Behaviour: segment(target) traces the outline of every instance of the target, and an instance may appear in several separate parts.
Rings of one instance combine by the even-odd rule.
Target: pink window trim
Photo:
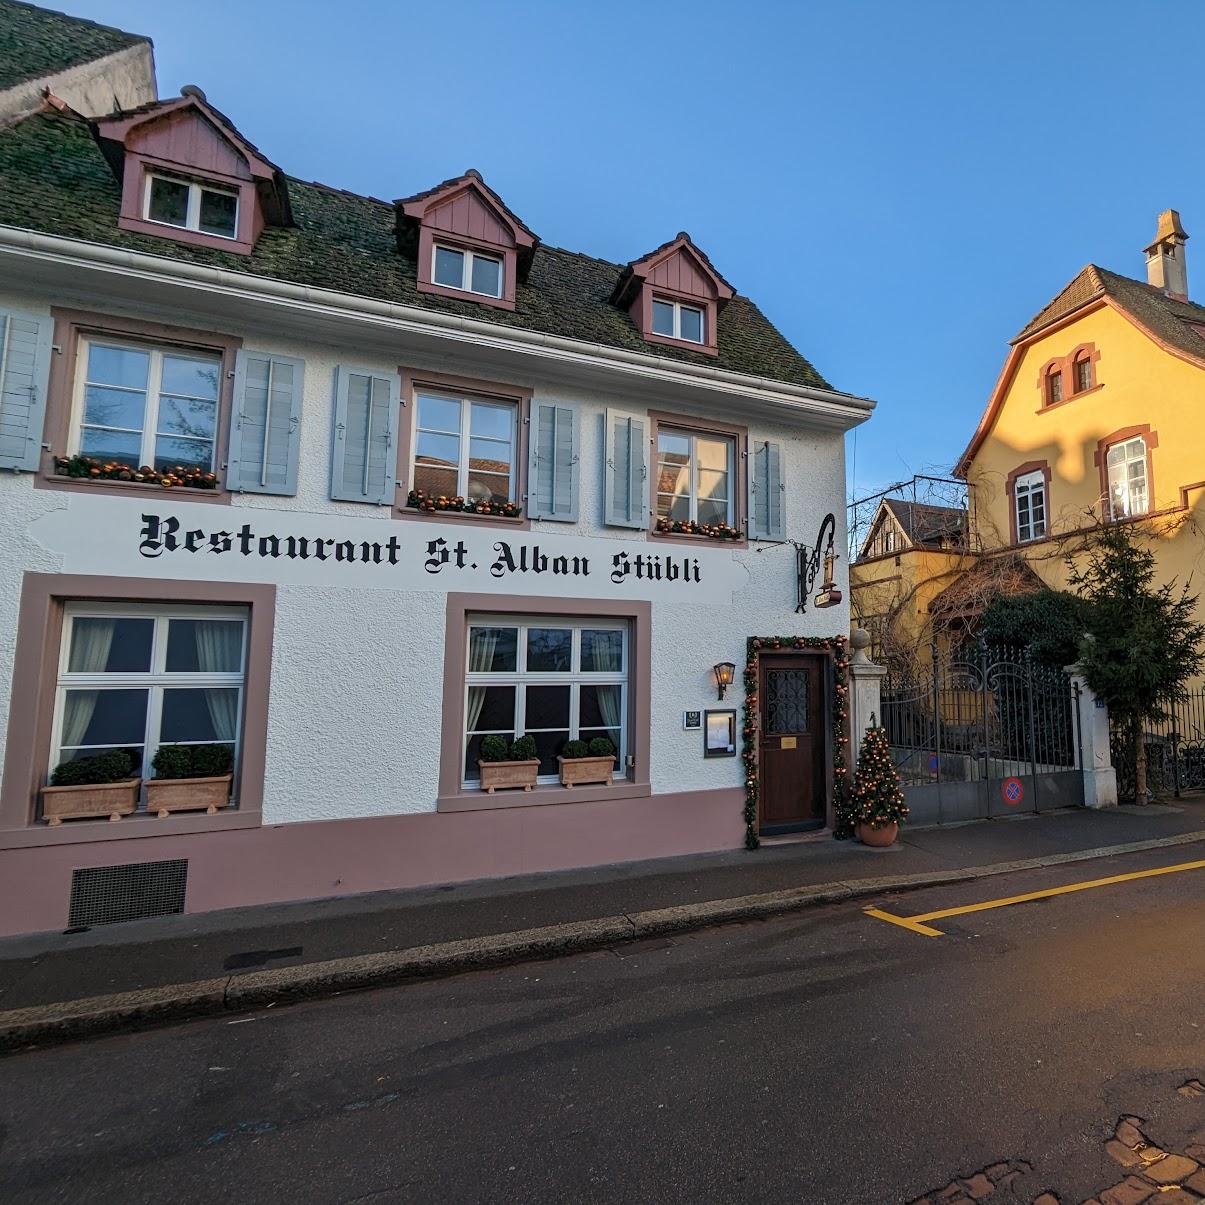
[[[515,285],[517,269],[517,250],[513,247],[507,247],[457,234],[446,234],[423,225],[420,229],[417,271],[417,288],[419,292],[471,301],[511,311],[515,309]],[[450,248],[484,253],[502,260],[503,290],[501,298],[441,285],[433,282],[433,258],[436,243]]]
[[[633,312],[633,318],[639,313],[642,336],[647,342],[682,348],[709,355],[719,355],[716,334],[717,306],[715,301],[673,291],[666,288],[645,283]],[[678,303],[703,312],[704,339],[701,343],[663,335],[652,330],[654,299]]]
[[[218,173],[190,171],[176,164],[136,152],[126,152],[124,166],[122,202],[118,222],[121,229],[243,255],[251,254],[264,223],[254,182]],[[161,174],[200,184],[212,183],[220,189],[238,192],[238,235],[232,239],[152,221],[144,217],[147,179],[150,174]]]

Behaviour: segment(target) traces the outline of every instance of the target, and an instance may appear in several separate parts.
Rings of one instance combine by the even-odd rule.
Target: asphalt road
[[[1180,1095],[1176,1087],[1205,1073],[1205,870],[1195,870],[944,920],[942,938],[927,938],[865,916],[862,903],[602,952],[22,1054],[0,1061],[0,1201],[134,1204],[451,1202],[772,1202],[894,1205],[1005,1160],[1024,1173],[988,1203],[1028,1202],[1048,1187],[1076,1203],[1122,1178],[1102,1147],[1122,1113],[1144,1117],[1148,1134],[1172,1150],[1205,1131],[1205,1098]],[[887,910],[914,914],[1182,860],[1193,854],[1167,850],[876,900]]]

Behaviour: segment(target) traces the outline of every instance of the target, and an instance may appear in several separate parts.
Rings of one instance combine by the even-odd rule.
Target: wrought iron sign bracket
[[[834,514],[830,512],[822,520],[817,534],[815,546],[809,546],[793,541],[797,557],[798,601],[796,613],[806,613],[809,598],[823,567],[823,578],[820,588],[813,601],[815,606],[820,609],[838,605],[842,600],[842,592],[836,587],[834,579],[836,522]]]

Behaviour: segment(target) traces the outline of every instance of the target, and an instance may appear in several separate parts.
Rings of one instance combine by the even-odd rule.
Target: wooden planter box
[[[592,784],[612,785],[615,759],[613,755],[568,759],[559,756],[561,782],[567,789],[577,785]]]
[[[51,826],[59,826],[64,819],[98,818],[106,816],[114,822],[136,811],[142,778],[132,778],[112,783],[69,786],[47,786],[42,789],[42,814]]]
[[[536,783],[539,765],[539,759],[496,762],[478,762],[482,789],[492,795],[496,789],[522,788],[530,792]]]
[[[158,817],[163,818],[174,812],[205,810],[209,815],[228,805],[233,774],[217,777],[198,777],[174,779],[150,779],[146,782],[148,811],[156,813]]]

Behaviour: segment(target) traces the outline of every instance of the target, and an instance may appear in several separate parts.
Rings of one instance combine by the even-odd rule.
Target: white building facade
[[[196,93],[106,125],[59,112],[37,114],[0,135],[64,144],[112,188],[85,231],[58,217],[0,212],[0,728],[5,738],[0,806],[0,933],[20,933],[86,922],[89,872],[171,868],[179,893],[144,910],[188,912],[733,848],[766,832],[829,825],[843,766],[845,604],[816,608],[825,569],[802,595],[797,545],[814,546],[826,514],[844,547],[844,432],[870,415],[871,403],[831,390],[683,235],[625,268],[544,248],[474,172],[392,207],[288,180]],[[120,817],[53,815],[46,789],[57,765],[116,749],[128,751],[140,786]],[[329,238],[326,205],[355,208],[398,242],[369,238],[366,252],[406,277],[394,300],[386,278],[362,292],[328,264],[299,280],[302,241]],[[182,796],[164,812],[147,799],[158,750],[168,745],[229,747],[234,778],[216,810]],[[487,736],[535,739],[535,786],[483,791],[478,757]],[[568,743],[598,738],[615,748],[610,782],[562,786],[560,757]],[[831,585],[848,591],[841,560]]]

